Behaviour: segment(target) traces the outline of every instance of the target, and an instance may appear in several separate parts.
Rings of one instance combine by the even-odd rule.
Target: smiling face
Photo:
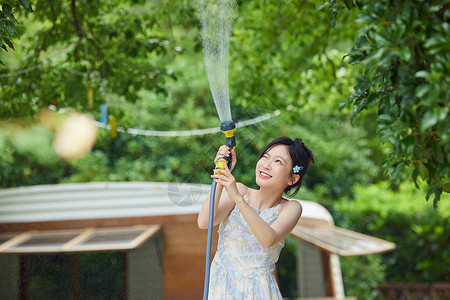
[[[292,175],[291,177],[292,164],[292,160],[289,154],[287,146],[283,145],[276,145],[266,151],[257,163],[256,168],[256,182],[260,187],[269,188],[274,188],[283,190],[289,185],[294,183]]]

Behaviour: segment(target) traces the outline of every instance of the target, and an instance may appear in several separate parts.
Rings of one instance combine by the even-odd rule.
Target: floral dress
[[[223,299],[231,299],[229,300],[244,299],[263,300],[282,299],[274,274],[275,264],[279,257],[280,252],[284,245],[284,241],[276,244],[269,248],[265,248],[260,244],[236,206],[235,206],[229,216],[220,224],[217,250],[211,266],[211,273],[208,299],[212,300]],[[283,205],[280,204],[275,207],[259,210],[252,207],[264,221],[270,225],[276,220],[281,210]],[[247,196],[243,197],[247,201]]]

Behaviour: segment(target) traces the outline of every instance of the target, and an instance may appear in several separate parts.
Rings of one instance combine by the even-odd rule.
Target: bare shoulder
[[[283,204],[283,211],[290,211],[295,212],[299,214],[299,217],[302,213],[302,209],[303,210],[301,203],[297,200],[294,199],[292,200],[285,199],[285,201]]]

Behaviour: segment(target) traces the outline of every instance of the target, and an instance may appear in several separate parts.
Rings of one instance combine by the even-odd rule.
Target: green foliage
[[[123,281],[124,277],[124,258],[125,254],[120,252],[105,252],[103,253],[89,253],[70,255],[66,254],[44,255],[30,255],[26,256],[27,264],[27,298],[40,300],[51,299],[70,299],[72,292],[72,281],[76,275],[77,291],[80,298],[85,299],[121,299],[124,291]],[[76,262],[77,275],[74,272],[74,262]]]
[[[185,130],[211,127],[219,123],[211,97],[203,64],[197,21],[193,4],[188,2],[168,4],[164,2],[141,5],[127,2],[106,7],[98,1],[66,10],[64,4],[37,1],[34,17],[26,22],[37,25],[23,32],[23,48],[17,51],[18,56],[33,58],[36,67],[20,78],[6,77],[0,94],[9,95],[12,100],[3,104],[2,115],[15,117],[35,112],[50,104],[55,104],[59,110],[70,107],[89,112],[99,119],[98,105],[104,102],[108,104],[109,114],[115,117],[119,126],[158,130]],[[232,108],[234,121],[244,120],[278,109],[282,112],[282,117],[252,127],[239,129],[237,133],[239,164],[236,175],[243,182],[254,185],[253,169],[259,154],[267,142],[280,135],[289,135],[303,138],[317,153],[318,162],[304,183],[305,187],[325,186],[323,200],[350,194],[354,182],[369,183],[377,172],[372,162],[366,158],[372,154],[364,140],[364,132],[347,126],[343,118],[333,115],[333,109],[351,86],[352,75],[341,61],[345,41],[355,30],[350,26],[342,26],[340,35],[330,34],[325,14],[319,16],[324,23],[308,18],[298,18],[315,12],[315,3],[291,3],[268,3],[262,6],[253,1],[240,4],[242,18],[234,26],[231,56],[230,88],[233,94]],[[134,136],[120,133],[118,139],[112,139],[102,130],[93,152],[82,159],[71,162],[61,181],[142,180],[192,182],[209,182],[211,162],[206,159],[199,161],[198,157],[213,157],[215,150],[223,141],[222,134],[184,138],[165,138]],[[147,85],[140,85],[140,74],[154,74],[148,63],[158,67],[164,80],[147,77]],[[22,68],[33,63],[10,58],[11,67]],[[102,67],[117,56],[120,63],[114,66],[118,72]],[[89,110],[89,89],[94,93],[93,110]],[[77,27],[77,19],[84,35],[65,29]],[[69,12],[75,13],[76,19],[64,17]],[[132,64],[143,60],[147,61],[139,67]],[[263,24],[258,29],[248,24]],[[337,134],[328,129],[340,128]],[[266,18],[272,18],[270,22],[259,22]],[[337,169],[334,162],[343,162]],[[144,73],[135,74],[141,67]],[[362,165],[367,171],[359,172]]]
[[[54,299],[65,299],[70,298],[71,292],[71,256],[66,254],[59,254],[55,255],[32,255],[26,256],[28,272],[27,297],[28,298],[43,300],[51,298]]]
[[[371,150],[367,147],[366,140],[366,133],[362,130],[352,127],[339,116],[334,116],[317,114],[313,116],[304,115],[299,125],[286,129],[286,133],[291,136],[298,136],[304,139],[307,145],[310,145],[316,158],[315,166],[308,170],[308,174],[306,177],[305,186],[311,188],[319,188],[323,186],[322,192],[318,194],[318,198],[313,200],[317,201],[326,206],[327,208],[332,209],[332,200],[346,195],[351,196],[353,185],[357,183],[365,185],[371,183],[377,174],[377,168],[373,161],[367,159],[371,154]],[[330,130],[330,128],[334,128],[339,130]]]
[[[125,297],[124,292],[124,272],[127,272],[124,268],[124,262],[126,254],[121,252],[106,252],[102,253],[86,253],[78,255],[79,275],[78,283],[79,297],[83,299],[121,299]]]
[[[363,91],[371,90],[370,103],[378,101],[379,111],[389,114],[394,112],[385,99],[403,99],[398,103],[407,106],[411,98],[399,91],[405,75],[398,75],[408,66],[395,48],[390,50],[400,63],[395,74],[398,78],[395,88],[386,79],[387,91],[382,90],[381,75],[391,78],[376,65],[371,73],[363,62],[354,67],[342,61],[357,30],[363,27],[361,34],[397,23],[381,25],[373,20],[367,25],[353,22],[358,14],[361,19],[367,12],[355,9],[345,10],[333,1],[321,8],[332,13],[331,25],[327,15],[316,9],[321,1],[245,1],[239,3],[239,16],[234,24],[230,52],[230,88],[233,119],[238,122],[278,110],[280,116],[255,125],[236,130],[238,165],[234,172],[237,180],[255,188],[254,168],[260,153],[269,141],[281,135],[302,138],[315,154],[316,164],[309,170],[298,197],[323,203],[347,227],[360,228],[340,215],[334,203],[340,197],[359,199],[362,192],[353,185],[368,186],[380,177],[378,167],[384,149],[379,145],[379,137],[370,135],[374,130],[371,115],[356,119],[364,126],[352,128],[346,120],[351,114],[335,112],[339,103],[346,97],[356,81],[355,94],[370,97]],[[0,78],[1,90],[0,117],[8,122],[13,118],[32,115],[53,104],[58,111],[73,109],[89,113],[99,120],[99,104],[106,103],[121,130],[131,128],[174,131],[208,128],[219,125],[204,67],[194,1],[75,1],[75,8],[64,2],[39,0],[32,3],[37,12],[23,17],[20,42],[13,53],[8,52],[3,58],[6,64]],[[18,140],[4,124],[0,124],[0,175],[1,187],[62,182],[111,181],[155,181],[209,183],[213,157],[224,139],[222,133],[187,137],[156,137],[136,136],[121,132],[113,140],[108,130],[101,129],[94,150],[81,159],[65,162],[57,158],[51,147],[54,132],[28,123],[23,126]],[[422,177],[433,172],[430,160],[440,157],[448,162],[440,145],[429,153],[430,142],[442,142],[440,114],[436,123],[425,129],[439,134],[400,135],[402,142],[398,148],[414,154],[409,160],[417,159],[419,150],[430,157],[419,170]],[[343,262],[343,268],[368,264],[375,273],[371,282],[371,276],[348,275],[346,285],[349,295],[360,295],[383,279],[379,270],[391,266],[385,263],[377,269],[377,257],[357,262]],[[386,199],[397,203],[397,193],[377,189],[383,197],[362,198],[369,203]],[[425,72],[415,79],[427,85],[435,81],[447,84],[444,77],[425,77]],[[397,113],[425,113],[428,108],[421,104],[404,110],[398,108]],[[438,69],[429,56],[423,56],[431,74]],[[386,134],[398,127],[394,126],[383,128],[382,141],[393,140]],[[401,190],[413,207],[421,200]],[[292,277],[292,269],[279,269],[280,276]],[[369,60],[373,49],[369,47],[361,61]],[[436,30],[427,28],[425,38],[434,36]],[[435,171],[440,174],[449,166],[442,163]],[[293,291],[294,280],[282,289]],[[424,91],[419,99],[431,101]],[[354,49],[349,57],[357,57],[358,47]],[[359,80],[357,74],[363,69],[365,77]],[[285,255],[293,254],[289,243]],[[372,222],[381,227],[374,214]],[[344,1],[348,8],[352,6],[351,1]],[[19,142],[29,139],[33,144]],[[370,63],[380,64],[375,58]]]
[[[390,144],[391,150],[383,166],[394,180],[401,181],[405,172],[409,172],[416,185],[419,177],[427,182],[428,186],[427,200],[434,193],[434,206],[439,200],[442,192],[450,192],[449,178],[450,128],[449,116],[450,110],[449,72],[450,48],[449,5],[447,1],[356,1],[360,8],[357,21],[365,26],[356,34],[356,44],[348,55],[348,62],[353,65],[360,64],[364,67],[364,72],[355,85],[353,94],[340,104],[340,108],[350,104],[353,108],[352,121],[364,110],[377,110],[377,118],[378,128],[382,141]],[[335,9],[341,5],[333,1],[329,4]]]
[[[41,108],[52,104],[60,108],[70,107],[80,110],[87,110],[109,101],[107,95],[111,93],[127,96],[127,101],[134,101],[140,89],[153,90],[159,93],[166,94],[163,84],[169,78],[175,78],[173,74],[164,67],[177,53],[169,32],[160,30],[160,24],[157,15],[150,6],[130,6],[130,2],[118,1],[115,6],[101,1],[75,2],[69,6],[65,2],[40,0],[34,4],[36,12],[32,17],[26,20],[27,25],[39,24],[30,35],[24,34],[21,41],[23,59],[5,68],[8,73],[0,78],[2,98],[7,97],[15,100],[2,103],[0,110],[0,116],[4,118],[11,116],[26,116],[36,114]],[[92,100],[89,94],[91,89],[94,96]],[[13,73],[11,67],[20,70]],[[13,75],[17,73],[21,74],[20,78]]]
[[[50,183],[57,183],[61,177],[66,176],[70,173],[70,169],[64,161],[59,160],[55,152],[52,147],[53,136],[53,132],[46,128],[38,124],[34,124],[32,120],[24,120],[14,123],[6,123],[0,122],[0,149],[1,153],[0,166],[0,188],[13,187],[23,185],[30,185]]]
[[[366,135],[363,129],[351,127],[342,117],[319,112],[318,105],[310,105],[309,109],[311,113],[302,113],[300,119],[298,110],[284,110],[280,116],[256,125],[237,129],[236,133],[238,162],[235,175],[238,180],[254,187],[254,168],[261,152],[269,141],[281,135],[300,137],[311,147],[317,158],[316,165],[311,167],[303,185],[311,189],[323,186],[321,194],[313,199],[329,206],[335,197],[351,194],[352,185],[356,183],[366,184],[371,182],[377,174],[377,167],[369,158],[371,151],[367,148]],[[165,181],[210,183],[210,174],[215,151],[224,140],[221,133],[203,136],[181,137],[153,137],[135,136],[119,132],[118,139],[111,139],[108,131],[102,130],[92,153],[81,159],[70,163],[74,174],[62,181],[67,182],[104,181]],[[132,103],[117,95],[109,95],[109,106],[111,114],[115,116],[121,126],[144,129],[150,128],[154,130],[186,130],[209,127],[219,123],[209,91],[206,75],[202,70],[203,61],[200,53],[187,56],[180,56],[169,66],[178,76],[178,80],[167,81],[165,87],[169,92],[167,96],[149,91],[141,91],[137,100]],[[259,108],[245,110],[235,103],[236,123],[262,114]],[[315,76],[311,75],[309,80],[315,80]],[[340,128],[337,132],[329,128]],[[301,190],[299,197],[305,198]],[[184,51],[190,51],[187,44]],[[188,81],[190,88],[185,88]],[[169,115],[171,120],[167,121]]]
[[[349,21],[344,25],[338,24],[337,31],[333,31],[328,24],[327,14],[316,13],[315,7],[319,1],[243,1],[240,7],[239,17],[234,25],[231,48],[230,69],[230,86],[233,102],[241,104],[246,110],[251,109],[257,106],[268,111],[291,107],[299,114],[311,109],[331,111],[337,105],[351,85],[352,73],[347,73],[339,53],[344,53],[356,29],[353,12],[347,12],[341,16]]]
[[[285,241],[285,245],[281,253],[278,261],[276,265],[279,285],[280,291],[283,297],[290,298],[294,298],[298,296],[296,285],[296,278],[297,270],[296,266],[297,248],[297,240],[289,235]]]
[[[21,5],[27,12],[34,12],[30,4],[27,0],[2,0],[0,3],[1,7],[0,14],[0,48],[4,50],[4,51],[8,51],[8,48],[14,50],[13,40],[20,37],[17,31],[16,25],[19,24],[14,15],[15,13],[15,9],[18,9]],[[0,60],[0,64],[4,64],[2,60]]]
[[[359,186],[355,188],[355,200],[343,199],[335,205],[336,213],[334,215],[337,225],[394,242],[398,245],[395,250],[382,256],[382,263],[385,268],[385,281],[390,282],[440,282],[450,280],[450,272],[446,267],[450,262],[450,250],[448,242],[450,238],[450,203],[448,197],[444,195],[437,210],[417,200],[424,197],[425,193],[418,190],[407,184],[402,184],[397,192],[389,191],[386,182],[370,186]],[[343,270],[344,274],[351,271]]]
[[[376,295],[376,289],[380,283],[385,283],[385,273],[386,265],[382,264],[382,259],[380,255],[366,255],[368,256],[346,257],[340,257],[340,261],[344,285],[344,288],[346,295],[366,300],[374,299]]]

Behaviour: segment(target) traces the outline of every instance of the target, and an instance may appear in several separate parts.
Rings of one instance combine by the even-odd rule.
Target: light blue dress
[[[266,248],[261,245],[251,230],[236,205],[231,213],[219,226],[219,237],[217,251],[213,260],[211,267],[209,294],[208,299],[213,300],[223,299],[236,300],[245,299],[251,300],[262,299],[260,300],[282,299],[274,274],[275,266],[281,250],[284,246],[284,241],[278,243],[270,248]],[[259,210],[252,207],[264,221],[270,225],[276,220],[284,204],[280,204],[275,207]],[[243,196],[245,200],[248,201],[247,196]]]

